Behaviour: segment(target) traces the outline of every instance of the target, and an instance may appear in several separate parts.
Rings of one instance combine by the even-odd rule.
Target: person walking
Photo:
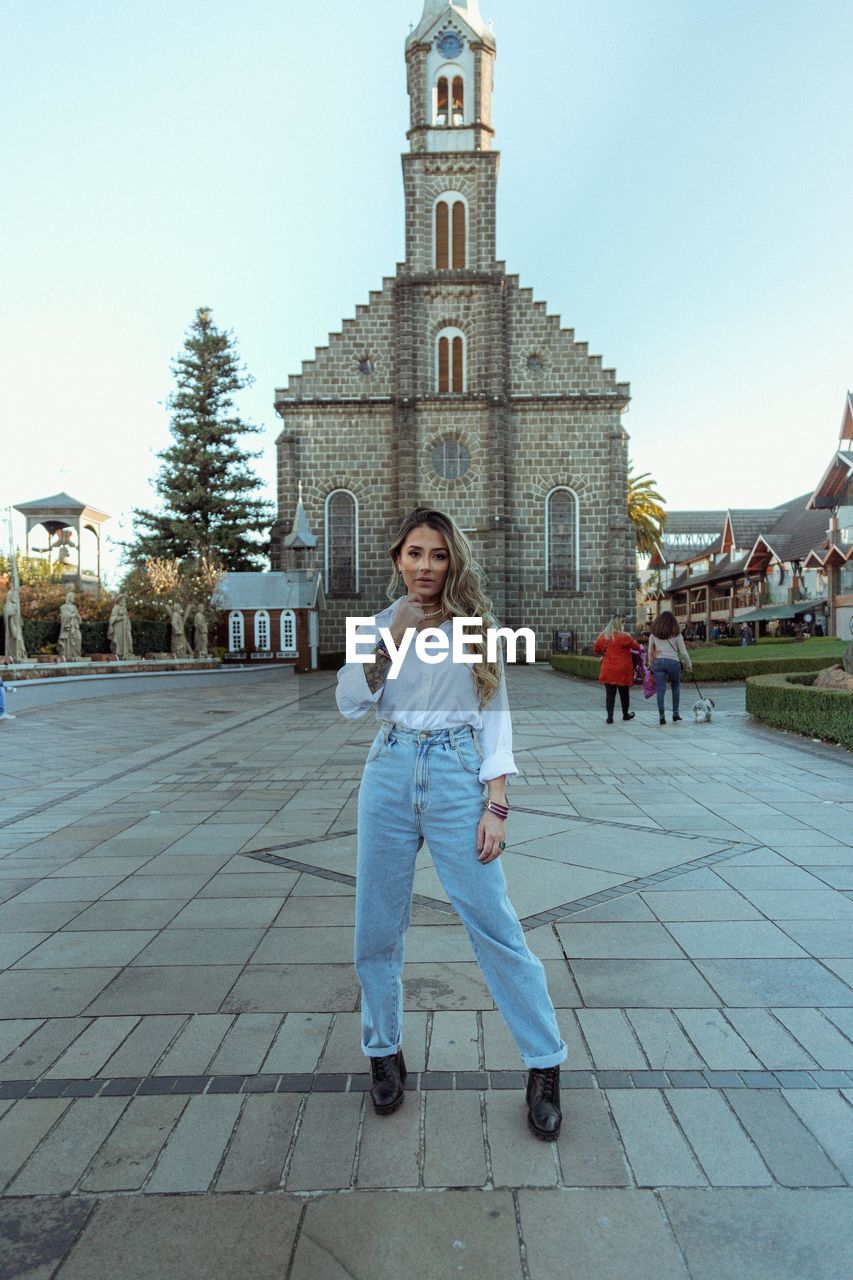
[[[626,631],[624,615],[618,614],[612,617],[594,645],[594,653],[603,655],[598,681],[605,685],[606,724],[614,723],[614,713],[617,691],[619,695],[623,721],[633,720],[635,713],[630,710],[630,691],[634,681],[634,666],[631,653],[642,653],[641,645]]]
[[[443,888],[462,921],[490,991],[507,1024],[527,1070],[527,1122],[536,1138],[555,1141],[561,1128],[560,1065],[567,1056],[541,962],[528,948],[522,926],[510,901],[500,856],[505,848],[506,779],[518,772],[512,755],[512,731],[503,660],[488,662],[482,641],[476,664],[422,661],[411,642],[395,678],[389,678],[391,659],[384,641],[376,645],[370,659],[347,664],[339,671],[336,702],[343,716],[356,720],[373,710],[381,726],[367,754],[358,800],[355,965],[361,988],[361,1049],[371,1062],[373,1111],[387,1117],[403,1103],[407,1072],[403,1052],[403,969],[405,934],[410,922],[416,857],[426,839]],[[384,626],[398,648],[407,633],[429,631],[432,646],[449,644],[452,618],[482,618],[484,627],[496,625],[469,542],[450,516],[420,507],[405,518],[389,551],[393,572],[387,593],[392,605],[355,630],[369,644]],[[406,594],[396,599],[401,575]]]
[[[663,611],[652,625],[648,649],[648,664],[655,677],[657,688],[657,700],[660,725],[666,725],[665,702],[667,679],[672,691],[672,723],[680,722],[680,687],[682,664],[687,672],[692,671],[692,663],[676,618],[671,611]]]

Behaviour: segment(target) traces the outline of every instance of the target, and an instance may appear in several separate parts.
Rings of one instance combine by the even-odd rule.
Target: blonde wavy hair
[[[602,634],[609,642],[616,633],[626,631],[625,618],[623,614],[614,614],[609,621],[603,630]]]
[[[396,562],[413,530],[424,525],[441,534],[447,544],[449,564],[441,599],[442,607],[452,617],[482,617],[484,629],[497,624],[491,602],[484,592],[482,569],[475,560],[470,542],[452,519],[443,513],[427,508],[416,508],[403,521],[389,550],[393,571],[386,592],[388,599],[393,601],[399,598],[402,576]],[[500,679],[499,663],[485,661],[485,636],[482,632],[480,637],[469,640],[470,646],[480,652],[480,660],[470,667],[477,694],[479,708],[483,709],[498,691]]]

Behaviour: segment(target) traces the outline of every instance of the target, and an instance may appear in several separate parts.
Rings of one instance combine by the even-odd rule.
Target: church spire
[[[291,531],[283,540],[284,547],[292,551],[314,549],[317,544],[317,539],[310,529],[303,503],[302,490],[302,481],[300,480],[298,486],[298,498]]]
[[[455,17],[464,22],[475,36],[488,40],[492,39],[490,27],[484,22],[479,9],[479,0],[424,0],[423,14],[418,25],[409,37],[409,41],[419,40],[429,33],[433,26],[442,19]]]

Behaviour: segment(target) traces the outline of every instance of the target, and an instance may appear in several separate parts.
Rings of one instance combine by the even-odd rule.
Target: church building
[[[405,43],[411,121],[403,167],[405,202],[405,261],[276,395],[275,407],[283,423],[278,441],[278,517],[271,536],[271,569],[316,568],[322,572],[326,603],[321,652],[343,651],[345,617],[370,615],[387,606],[385,591],[391,568],[387,550],[401,519],[418,504],[451,514],[471,540],[501,625],[534,628],[539,658],[548,655],[555,630],[572,631],[578,647],[590,643],[613,612],[634,613],[635,542],[627,511],[627,439],[621,420],[629,401],[629,387],[549,312],[496,258],[496,206],[499,154],[493,147],[492,106],[496,44],[475,0],[425,0],[422,18]],[[317,545],[307,549],[294,532],[300,481],[307,521]]]

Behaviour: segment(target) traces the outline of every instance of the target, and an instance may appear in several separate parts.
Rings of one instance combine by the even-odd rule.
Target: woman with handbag
[[[630,690],[635,681],[635,670],[632,654],[642,654],[642,648],[625,629],[625,618],[618,614],[613,616],[594,644],[594,653],[603,655],[598,681],[605,684],[606,724],[614,723],[614,713],[617,691],[619,695],[623,720],[628,721],[634,718],[635,713],[630,711]]]
[[[391,1114],[403,1103],[406,1071],[402,1048],[404,940],[410,920],[416,857],[426,839],[442,886],[462,920],[493,999],[505,1019],[528,1072],[526,1096],[528,1125],[537,1138],[555,1141],[561,1125],[559,1075],[568,1051],[560,1034],[542,963],[528,948],[521,925],[509,899],[500,857],[505,848],[506,778],[516,773],[503,661],[488,661],[483,638],[468,644],[480,657],[473,665],[444,659],[424,662],[411,642],[395,678],[390,678],[391,656],[383,639],[367,660],[346,664],[338,674],[337,705],[344,716],[356,720],[372,710],[382,725],[369,750],[358,798],[355,966],[362,989],[361,1012],[362,1050],[371,1061],[373,1110],[382,1117]],[[395,603],[355,631],[375,642],[383,626],[398,649],[407,632],[431,630],[430,646],[449,642],[452,618],[481,618],[483,627],[496,625],[468,540],[449,516],[419,507],[405,519],[389,551],[393,572],[387,595]],[[406,594],[397,599],[401,574]]]
[[[692,671],[692,663],[676,618],[671,611],[664,611],[656,618],[651,627],[648,650],[648,665],[655,678],[660,725],[666,725],[665,704],[667,679],[672,689],[673,724],[682,720],[679,713],[680,701],[680,686],[682,666],[686,672]]]

